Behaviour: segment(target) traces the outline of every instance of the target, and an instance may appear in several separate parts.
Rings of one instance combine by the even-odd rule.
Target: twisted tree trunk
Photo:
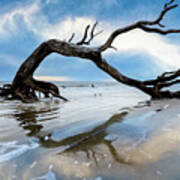
[[[140,29],[146,32],[151,33],[156,33],[164,35],[171,33],[180,33],[180,29],[175,29],[163,30],[164,26],[161,22],[164,16],[168,11],[177,7],[177,4],[173,5],[174,0],[171,0],[169,3],[165,4],[163,11],[160,14],[158,18],[153,21],[139,21],[126,27],[115,30],[108,38],[105,43],[101,45],[96,48],[92,48],[88,46],[82,46],[85,45],[89,45],[92,40],[101,32],[95,33],[95,29],[97,25],[97,21],[91,29],[89,40],[88,35],[90,24],[86,27],[83,38],[79,42],[75,43],[71,43],[72,40],[75,34],[74,33],[68,42],[54,39],[49,40],[41,44],[24,62],[20,67],[11,85],[4,85],[0,90],[0,96],[10,97],[9,95],[13,98],[18,98],[24,101],[27,99],[36,99],[38,98],[35,92],[36,91],[42,92],[47,98],[50,94],[60,98],[66,101],[68,100],[60,95],[58,88],[54,84],[41,81],[38,81],[33,78],[33,74],[36,69],[45,58],[52,53],[56,53],[60,54],[64,56],[70,56],[77,57],[94,62],[96,66],[108,74],[119,82],[124,84],[130,86],[137,88],[145,93],[149,95],[154,99],[180,97],[180,91],[172,92],[167,90],[163,90],[163,88],[176,84],[180,82],[177,78],[180,76],[180,70],[173,72],[166,72],[159,76],[154,80],[142,81],[130,78],[122,74],[115,68],[106,62],[106,61],[102,56],[102,52],[106,51],[109,48],[113,48],[112,44],[115,38],[120,35],[135,29]]]

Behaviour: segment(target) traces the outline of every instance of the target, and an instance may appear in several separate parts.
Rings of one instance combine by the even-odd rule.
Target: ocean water
[[[159,106],[154,108],[148,109],[149,104],[144,102],[149,101],[149,97],[133,88],[128,87],[112,82],[62,82],[57,84],[62,95],[67,98],[70,102],[64,102],[55,98],[41,98],[39,101],[31,103],[23,103],[17,100],[0,100],[0,180],[14,179],[21,180],[33,180],[44,179],[51,180],[72,179],[94,180],[109,179],[151,179],[152,175],[155,179],[164,178],[162,171],[155,167],[160,163],[160,160],[154,160],[158,153],[163,152],[161,148],[157,153],[151,154],[146,148],[154,149],[157,145],[151,145],[154,132],[157,133],[162,127],[163,122],[163,132],[169,132],[168,126],[162,121],[151,121],[161,109],[169,108],[167,104],[158,110]]]

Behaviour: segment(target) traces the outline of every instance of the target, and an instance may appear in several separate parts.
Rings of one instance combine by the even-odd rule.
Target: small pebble
[[[158,169],[156,172],[157,175],[161,176],[162,175],[162,171],[161,173]]]
[[[74,160],[74,164],[76,164],[76,165],[80,163],[76,160],[75,162]]]
[[[49,138],[50,137],[46,136],[45,135],[44,140],[48,140]]]
[[[52,170],[54,166],[55,165],[51,164],[49,166],[49,170],[52,171]]]
[[[17,165],[15,164],[11,165],[14,167],[17,167]]]
[[[89,167],[94,163],[90,162],[88,162],[84,163],[85,166]]]
[[[167,109],[169,106],[169,104],[167,104],[162,108]]]
[[[16,179],[16,176],[14,175],[13,174],[12,179]]]
[[[108,168],[111,168],[112,166],[112,164],[110,162],[108,165]]]
[[[37,163],[37,161],[34,161],[30,167],[32,169]]]
[[[105,157],[109,156],[107,154],[103,154],[104,158]]]
[[[103,180],[103,178],[99,176],[94,179],[96,180]]]
[[[163,111],[161,110],[163,109],[159,108],[155,110],[158,112]]]

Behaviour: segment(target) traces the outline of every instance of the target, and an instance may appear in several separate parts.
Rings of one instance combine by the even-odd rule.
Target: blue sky
[[[51,38],[56,38],[61,40],[65,40],[69,38],[74,31],[76,35],[75,41],[81,38],[83,31],[87,24],[92,24],[97,20],[99,23],[98,29],[104,32],[94,40],[92,46],[96,46],[103,43],[111,32],[117,28],[128,25],[138,20],[148,19],[151,20],[156,18],[163,7],[164,0],[76,0],[0,0],[0,53],[0,80],[5,80],[12,81],[13,78],[20,65],[32,52],[40,43]],[[148,34],[139,30],[136,30],[118,37],[114,44],[119,51],[108,50],[103,56],[109,63],[117,67],[119,71],[129,76],[144,79],[153,77],[166,70],[170,70],[180,68],[180,34],[169,35],[165,37],[155,34]],[[111,78],[99,69],[91,62],[76,58],[63,57],[63,56],[53,54],[46,58],[36,71],[35,75],[46,78],[52,77],[57,79],[72,80],[111,80]],[[163,21],[169,28],[180,28],[179,20],[180,16],[180,6],[167,14]]]

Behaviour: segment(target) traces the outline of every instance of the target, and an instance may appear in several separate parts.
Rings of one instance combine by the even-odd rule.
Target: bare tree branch
[[[149,28],[151,27],[141,26],[141,24],[139,28],[147,32],[151,32],[160,34],[165,35],[175,33],[180,33],[180,29],[175,29],[163,30],[156,28]]]
[[[163,11],[162,11],[157,19],[153,21],[140,21],[139,23],[142,25],[157,25],[155,24],[159,25],[160,23],[163,19],[163,18],[167,12],[177,7],[179,5],[176,4],[174,5],[167,7],[169,6],[165,6]]]
[[[79,45],[88,44],[84,41],[86,41],[88,35],[88,31],[90,27],[90,25],[87,25],[87,27],[85,29],[84,35],[81,41],[80,41],[75,44]]]
[[[92,28],[90,35],[90,39],[87,41],[87,44],[91,44],[90,43],[95,37],[103,32],[102,30],[96,33],[95,34],[95,29],[98,23],[97,21],[96,21]]]
[[[90,36],[90,39],[87,41],[90,42],[94,37],[94,32],[96,27],[98,23],[97,21],[96,21],[92,28]]]
[[[70,43],[73,39],[75,35],[75,34],[74,32],[68,41]]]
[[[106,50],[106,49],[110,48],[112,43],[113,43],[114,39],[121,34],[125,33],[138,28],[143,30],[147,32],[159,33],[160,34],[165,35],[171,33],[180,33],[180,29],[174,29],[164,30],[158,28],[148,27],[154,25],[159,25],[161,27],[166,27],[160,23],[167,12],[171,10],[172,9],[176,8],[178,6],[177,4],[170,6],[168,6],[174,2],[174,0],[172,0],[164,6],[164,10],[162,11],[157,19],[153,21],[139,21],[131,25],[127,26],[126,27],[115,30],[109,37],[105,43],[99,47],[99,49],[101,52]]]
[[[180,70],[178,70],[174,72],[166,72],[162,74],[162,75],[157,77],[157,79],[151,80],[143,81],[143,84],[148,85],[155,85],[161,82],[170,81],[174,79],[175,79],[180,76]],[[170,76],[165,76],[168,75]]]
[[[176,0],[170,0],[170,2],[169,2],[164,5],[164,9],[165,9]]]
[[[90,37],[89,40],[87,40],[88,36],[88,31],[90,27],[90,25],[87,26],[85,30],[84,35],[82,39],[82,40],[75,44],[80,45],[86,44],[84,45],[89,45],[92,40],[98,35],[104,31],[100,31],[97,33],[95,33],[95,29],[98,23],[97,20],[94,25],[93,25],[90,33]]]
[[[176,80],[169,82],[162,83],[158,85],[158,88],[161,89],[167,87],[169,87],[175,84],[179,84],[180,82],[179,78],[178,80]]]

